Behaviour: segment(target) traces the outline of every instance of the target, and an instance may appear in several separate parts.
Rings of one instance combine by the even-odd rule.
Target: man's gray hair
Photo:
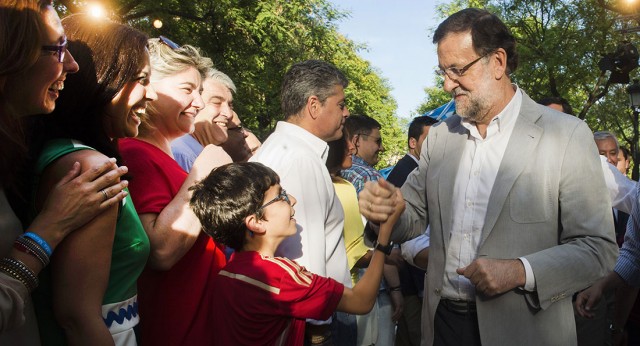
[[[284,76],[281,91],[281,106],[285,119],[298,114],[305,106],[309,97],[316,96],[323,105],[327,98],[333,95],[335,87],[339,85],[346,89],[349,82],[343,73],[337,69],[334,65],[320,60],[307,60],[293,65]]]
[[[594,141],[597,141],[609,139],[613,139],[615,142],[617,147],[619,148],[619,144],[617,138],[614,133],[613,133],[609,131],[596,131],[598,132],[594,132],[593,137],[594,135]]]
[[[236,87],[234,83],[229,76],[222,72],[214,68],[210,68],[207,72],[205,78],[212,79],[219,82],[224,85],[230,90],[234,93],[236,93]]]

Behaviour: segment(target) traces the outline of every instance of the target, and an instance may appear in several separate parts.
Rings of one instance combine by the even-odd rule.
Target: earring
[[[254,232],[253,231],[249,231],[250,235],[250,237],[253,237],[254,236]]]

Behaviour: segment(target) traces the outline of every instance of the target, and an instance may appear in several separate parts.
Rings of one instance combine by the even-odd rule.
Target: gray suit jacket
[[[490,298],[478,295],[476,299],[482,345],[576,345],[576,336],[571,297],[573,293],[585,288],[613,268],[617,255],[611,208],[596,147],[590,130],[581,120],[537,104],[523,92],[522,106],[498,172],[490,198],[478,253],[490,258],[505,259],[525,257],[532,266],[536,282],[536,293],[526,293],[518,289]],[[452,197],[457,170],[468,132],[461,124],[457,115],[432,128],[423,146],[419,167],[411,173],[402,189],[408,207],[396,225],[393,236],[397,242],[415,237],[431,223],[431,240],[423,309],[423,345],[431,345],[433,341],[433,323],[443,284],[444,272],[452,222]]]

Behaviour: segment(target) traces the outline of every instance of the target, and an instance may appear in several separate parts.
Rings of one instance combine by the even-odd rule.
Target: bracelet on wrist
[[[37,277],[33,271],[27,267],[24,263],[18,260],[8,257],[6,257],[0,260],[0,271],[14,278],[23,283],[28,290],[32,291],[38,286],[39,282]]]
[[[401,286],[397,285],[399,286],[389,287],[388,290],[389,292],[400,291],[401,291]]]
[[[36,258],[41,263],[44,268],[50,263],[50,258],[46,254],[35,242],[31,241],[27,238],[17,238],[13,245],[14,249],[29,255]]]
[[[47,256],[51,256],[52,254],[52,250],[48,243],[42,238],[38,235],[32,232],[27,232],[22,235],[22,237],[28,238],[32,240],[38,244],[44,251],[47,255]]]

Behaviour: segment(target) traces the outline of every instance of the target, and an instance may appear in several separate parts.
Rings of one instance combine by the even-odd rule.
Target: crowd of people
[[[178,44],[166,37],[153,38],[125,24],[75,13],[61,20],[50,0],[0,0],[0,330],[0,345],[612,345],[640,344],[629,315],[640,287],[640,185],[626,177],[630,161],[611,132],[592,132],[563,99],[551,98],[535,102],[509,78],[518,63],[515,39],[499,18],[484,10],[468,8],[449,16],[435,31],[440,76],[455,101],[456,114],[439,122],[427,116],[416,117],[408,127],[407,152],[385,179],[375,168],[384,149],[382,125],[371,116],[349,114],[345,93],[349,81],[339,69],[325,61],[309,60],[293,64],[283,76],[281,103],[283,118],[262,145],[242,124],[242,117],[232,109],[237,85],[196,47]]]

